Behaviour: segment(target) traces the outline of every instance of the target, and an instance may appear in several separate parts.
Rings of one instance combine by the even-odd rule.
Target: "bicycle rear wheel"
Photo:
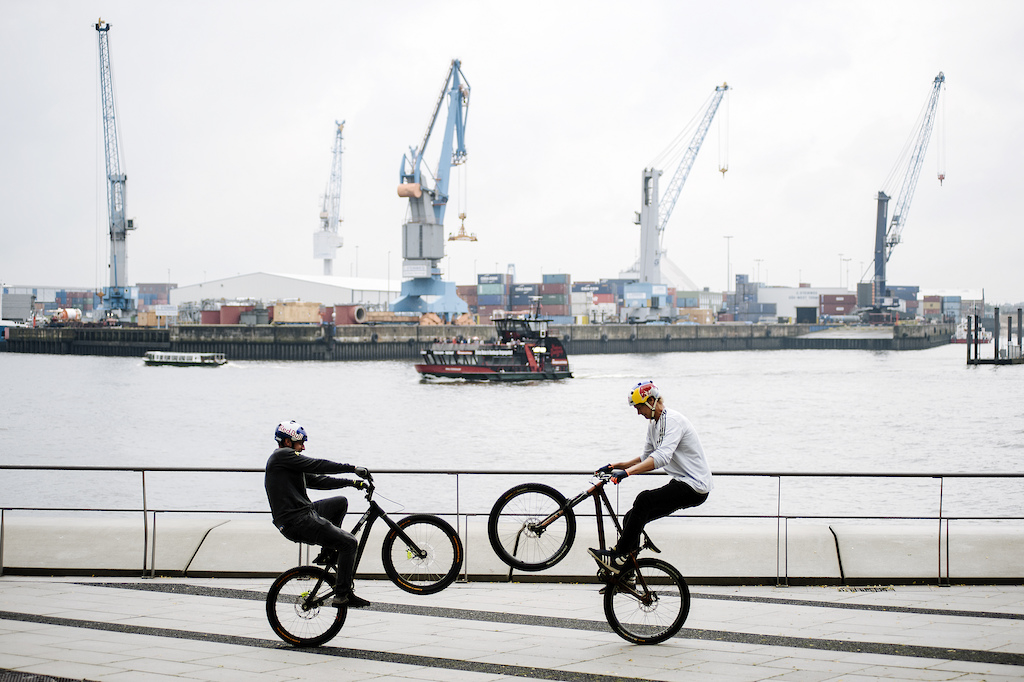
[[[382,549],[383,564],[388,577],[400,588],[413,594],[433,594],[450,585],[457,577],[463,562],[463,548],[457,533],[452,526],[442,519],[431,515],[418,514],[401,519],[397,524],[425,555],[421,556],[392,528],[385,537]]]
[[[499,558],[511,567],[526,571],[539,571],[553,566],[565,557],[572,545],[576,531],[575,517],[571,508],[565,507],[566,498],[552,487],[537,483],[526,483],[514,487],[504,493],[494,504],[488,518],[488,536],[493,549]],[[540,525],[561,510],[561,514],[545,526]]]
[[[287,643],[297,646],[318,646],[328,641],[338,633],[344,624],[347,613],[347,607],[334,607],[330,605],[334,595],[334,577],[322,568],[311,566],[300,566],[284,572],[274,582],[267,594],[266,607],[268,619],[274,632]]]
[[[604,593],[604,610],[609,624],[615,632],[628,641],[639,644],[657,644],[671,637],[679,631],[688,616],[690,601],[688,586],[682,576],[673,566],[662,560],[647,558],[638,561],[638,566],[625,567]]]

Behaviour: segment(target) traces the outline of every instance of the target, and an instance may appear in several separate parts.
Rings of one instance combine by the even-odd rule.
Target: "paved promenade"
[[[902,586],[878,588],[694,586],[690,618],[678,636],[657,646],[632,646],[607,629],[596,584],[459,582],[438,594],[424,597],[407,594],[385,581],[357,581],[358,593],[374,602],[373,608],[350,612],[343,631],[324,647],[300,651],[276,639],[266,620],[263,599],[271,580],[211,578],[140,579],[0,576],[0,681],[23,682],[56,679],[141,682],[175,680],[274,682],[289,680],[424,680],[482,682],[512,679],[568,680],[788,680],[797,682],[878,680],[1021,680],[1024,674],[1024,586]]]

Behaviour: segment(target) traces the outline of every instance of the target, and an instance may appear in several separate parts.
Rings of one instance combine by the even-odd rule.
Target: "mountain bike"
[[[607,512],[617,532],[621,535],[621,525],[604,488],[612,476],[610,471],[598,471],[591,487],[569,500],[557,490],[545,484],[529,483],[517,485],[500,496],[491,509],[488,519],[488,537],[497,556],[510,567],[526,571],[539,571],[554,566],[567,555],[576,537],[576,521],[573,509],[589,497],[594,497],[599,547],[606,550],[603,514]],[[621,570],[614,574],[599,564],[597,579],[604,584],[604,611],[609,624],[615,632],[628,641],[640,644],[655,644],[671,637],[681,628],[689,613],[690,595],[684,578],[671,564],[656,558],[637,558],[638,551],[646,549],[661,553],[644,531],[640,549],[630,554]]]
[[[386,574],[393,583],[407,592],[424,595],[436,593],[450,585],[457,577],[463,562],[463,546],[454,528],[440,517],[424,514],[415,514],[395,521],[372,499],[375,489],[372,477],[361,483],[369,506],[351,531],[359,540],[353,570],[354,575],[364,551],[374,522],[382,518],[390,528],[382,542],[382,560]],[[335,588],[338,555],[335,551],[325,567],[304,565],[291,568],[277,577],[267,594],[266,605],[267,617],[274,632],[284,641],[296,646],[319,646],[334,637],[343,626],[347,615],[347,606],[332,606]]]

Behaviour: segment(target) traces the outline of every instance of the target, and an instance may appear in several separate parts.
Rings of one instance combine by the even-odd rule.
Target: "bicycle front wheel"
[[[382,553],[383,564],[388,577],[400,588],[413,594],[433,594],[449,586],[457,577],[463,562],[463,548],[457,533],[451,525],[437,516],[418,514],[401,519],[397,524],[413,544],[408,544],[394,528],[388,532],[383,542]]]
[[[688,587],[682,576],[673,566],[662,560],[646,558],[638,561],[638,566],[625,567],[617,578],[610,583],[604,597],[604,611],[609,624],[615,632],[628,641],[638,644],[657,644],[675,635],[680,630],[688,615],[691,600]]]
[[[266,607],[268,619],[275,633],[287,643],[297,646],[318,646],[328,641],[338,633],[344,624],[347,613],[347,607],[331,607],[334,594],[334,576],[322,568],[311,566],[301,566],[287,570],[275,580],[267,594]]]
[[[488,536],[493,549],[499,558],[511,567],[526,571],[539,571],[553,566],[563,559],[571,547],[575,537],[576,525],[574,514],[571,508],[565,506],[566,498],[552,487],[537,483],[526,483],[514,487],[504,493],[493,506],[488,518]]]

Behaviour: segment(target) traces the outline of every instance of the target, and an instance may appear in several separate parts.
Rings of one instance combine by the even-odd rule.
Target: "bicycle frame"
[[[427,552],[419,547],[412,539],[379,505],[375,500],[368,499],[369,505],[367,509],[353,528],[351,534],[360,536],[353,567],[353,575],[359,564],[368,540],[372,526],[377,519],[383,519],[388,526],[412,549],[418,558],[422,559],[427,556]]]
[[[617,532],[621,534],[622,528],[617,516],[604,489],[608,479],[599,481],[564,504],[561,508],[537,524],[534,529],[541,532],[564,515],[566,510],[574,508],[581,503],[588,497],[593,497],[595,504],[595,513],[600,549],[606,549],[606,543],[603,517],[602,502],[608,515],[612,520]]]

